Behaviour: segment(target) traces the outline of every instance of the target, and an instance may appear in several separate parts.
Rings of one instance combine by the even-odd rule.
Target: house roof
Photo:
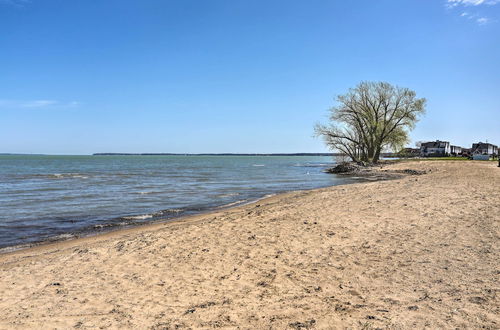
[[[443,147],[447,144],[449,144],[449,142],[447,141],[443,141],[437,140],[435,141],[425,142],[420,145],[423,147],[433,147],[437,148],[439,147]],[[443,144],[445,145],[442,145]]]
[[[486,147],[491,146],[495,148],[497,148],[497,146],[493,144],[489,143],[479,142],[473,144],[473,148],[482,148]]]

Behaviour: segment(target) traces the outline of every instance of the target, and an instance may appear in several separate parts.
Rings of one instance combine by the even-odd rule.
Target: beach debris
[[[482,304],[486,302],[487,300],[485,298],[478,296],[474,297],[470,297],[468,300],[472,303],[478,304]]]
[[[326,170],[327,173],[339,174],[340,173],[351,173],[356,172],[360,170],[360,166],[353,163],[344,162]]]
[[[395,172],[411,175],[420,175],[427,174],[427,171],[423,170],[403,169],[405,170],[399,170]]]
[[[338,303],[340,304],[336,304],[334,310],[337,312],[345,311],[347,310],[347,306],[346,308],[343,304]]]
[[[268,287],[269,285],[268,283],[264,281],[261,281],[257,283],[257,286]]]
[[[89,252],[90,251],[86,248],[80,249],[76,248],[78,249],[75,249],[75,253],[76,252],[79,254],[85,254]]]
[[[319,286],[311,286],[304,288],[304,291],[307,293],[321,292],[322,290],[323,289]]]
[[[208,301],[208,302],[200,304],[196,306],[193,307],[201,308],[205,308],[216,305],[216,302],[210,301]]]
[[[216,305],[216,302],[212,301],[210,301],[197,305],[193,306],[186,310],[185,315],[187,314],[194,313],[198,308],[201,309],[208,308],[208,307]]]
[[[412,306],[408,306],[408,310],[410,310],[415,311],[419,309],[419,307],[414,305]]]
[[[290,327],[296,329],[308,329],[312,327],[313,327],[316,322],[317,321],[313,319],[302,322],[294,322],[289,324]]]
[[[115,248],[117,251],[121,251],[123,250],[125,246],[125,242],[123,241],[118,242],[115,246]]]
[[[176,323],[164,322],[160,322],[155,324],[151,327],[151,329],[155,330],[176,329],[186,328],[188,327],[184,324],[186,323]]]

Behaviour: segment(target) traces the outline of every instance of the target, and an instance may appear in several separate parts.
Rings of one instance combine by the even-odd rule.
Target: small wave
[[[163,217],[168,215],[177,214],[181,213],[185,211],[184,209],[165,209],[167,210],[163,210],[152,213],[136,215],[125,216],[120,218],[120,219],[128,221],[134,221],[150,219]]]
[[[144,195],[151,194],[162,193],[158,191],[139,191],[141,192],[136,192],[136,194]]]
[[[142,220],[149,219],[153,217],[153,214],[142,214],[144,215],[127,216],[123,217],[123,219],[128,220]]]
[[[224,198],[228,197],[237,196],[241,194],[239,193],[233,192],[235,193],[228,193],[217,195],[218,198]]]
[[[0,254],[12,252],[22,249],[27,248],[31,247],[30,246],[29,244],[25,244],[23,245],[17,245],[4,247],[0,248]]]
[[[230,203],[217,207],[219,209],[226,208],[238,205],[239,205],[243,204],[248,201],[246,200],[240,200]]]
[[[57,240],[55,241],[62,240],[66,240],[70,239],[75,238],[75,235],[68,233],[64,234],[62,234],[52,237],[51,240]]]
[[[270,193],[272,194],[267,194],[262,198],[260,199],[264,199],[272,197],[277,195],[277,193]]]
[[[94,229],[102,229],[110,227],[114,227],[114,226],[126,224],[127,223],[120,223],[116,224],[98,224],[93,226]]]
[[[79,173],[57,173],[53,174],[50,174],[46,176],[50,179],[57,179],[74,178],[79,178],[86,179],[89,177]]]
[[[78,173],[50,173],[46,174],[34,174],[14,175],[13,178],[16,179],[28,180],[31,179],[62,179],[81,178],[85,179],[89,177],[89,176],[84,174]]]
[[[153,216],[162,216],[170,214],[176,214],[181,213],[185,211],[184,209],[168,209],[164,210],[153,213]]]
[[[263,167],[266,165],[260,164],[254,164],[251,166],[258,167]]]
[[[333,165],[335,163],[307,163],[305,164],[298,164],[292,165],[295,167],[328,167]]]

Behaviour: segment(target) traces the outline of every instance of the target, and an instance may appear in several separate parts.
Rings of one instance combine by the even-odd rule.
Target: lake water
[[[33,243],[48,240],[74,237],[118,227],[162,220],[200,212],[223,206],[234,205],[254,200],[275,193],[350,183],[358,180],[324,173],[324,169],[332,165],[332,157],[286,156],[30,156],[0,155],[0,248]]]

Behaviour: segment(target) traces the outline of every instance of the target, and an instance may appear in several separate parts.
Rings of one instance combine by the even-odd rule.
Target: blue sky
[[[418,96],[428,98],[427,113],[411,134],[412,141],[442,139],[465,146],[481,139],[500,144],[500,0],[370,0],[362,1],[224,0],[71,0],[0,0],[0,152],[66,154],[87,154],[95,152],[318,152],[327,151],[320,139],[312,137],[314,123],[327,120],[328,108],[334,105],[334,97],[363,80],[384,81],[416,90]]]

